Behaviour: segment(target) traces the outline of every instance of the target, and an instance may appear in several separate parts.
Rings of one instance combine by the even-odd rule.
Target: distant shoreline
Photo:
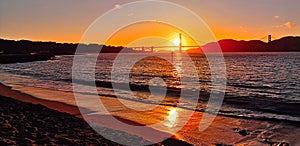
[[[76,53],[77,47],[79,47],[86,52],[77,52],[78,53],[100,53],[98,52],[101,48],[101,53],[119,53],[122,49],[122,53],[142,53],[145,51],[139,50],[135,50],[129,47],[123,46],[111,46],[100,44],[90,44],[68,43],[44,42],[39,41],[21,40],[12,40],[0,39],[0,55],[7,54],[19,54],[42,53],[50,53],[56,55],[71,55]],[[287,36],[267,43],[259,40],[251,40],[247,41],[241,40],[226,39],[220,40],[216,42],[210,42],[205,44],[198,48],[191,48],[185,52],[190,53],[213,52],[220,52],[222,49],[222,52],[300,52],[300,36]]]

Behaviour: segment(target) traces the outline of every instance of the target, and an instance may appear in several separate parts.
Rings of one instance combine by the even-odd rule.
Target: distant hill
[[[299,36],[295,37],[289,37],[291,36],[287,37],[284,37],[280,39],[272,41],[268,43],[263,42],[258,40],[242,41],[244,40],[240,41],[230,39],[226,39],[215,42],[209,43],[201,47],[205,52],[216,52],[217,50],[218,45],[220,46],[223,52],[300,52],[300,38]],[[202,52],[200,48],[196,48],[194,49],[189,50],[186,52],[193,53],[198,53]]]
[[[67,43],[45,42],[35,42],[27,40],[21,40],[17,41],[0,39],[0,55],[11,54],[25,54],[38,53],[58,55],[70,55],[74,54],[78,45],[80,45],[86,51],[83,53],[98,53],[97,50],[102,46],[101,53],[117,53],[121,51],[125,52],[134,53],[140,52],[142,51],[137,51],[130,48],[125,48],[121,46],[110,46],[94,44],[76,44]],[[203,50],[207,52],[216,52],[216,47],[217,49],[219,44],[223,52],[300,52],[300,36],[294,37],[288,36],[290,37],[283,37],[283,38],[266,43],[258,40],[243,41],[239,41],[230,39],[221,40],[217,42],[213,42],[206,44],[200,48],[196,48],[187,50],[186,52],[191,53],[201,53]]]
[[[84,48],[85,52],[83,53],[98,53],[97,50],[102,47],[101,52],[102,53],[117,53],[121,51],[124,47],[120,46],[114,47],[116,46],[110,46],[94,44],[77,44],[66,43],[46,42],[35,42],[27,40],[18,40],[20,41],[8,40],[0,39],[0,55],[15,54],[25,54],[40,53],[44,54],[63,55],[70,55],[75,54],[75,52],[78,46],[79,45],[83,48]],[[129,48],[125,48],[126,50],[123,52],[133,52],[135,51]]]

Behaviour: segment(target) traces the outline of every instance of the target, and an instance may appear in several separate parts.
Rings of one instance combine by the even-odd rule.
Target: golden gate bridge
[[[145,52],[153,53],[155,49],[166,48],[178,48],[178,50],[181,54],[183,50],[183,48],[199,48],[202,46],[196,45],[183,45],[182,40],[182,35],[183,34],[179,33],[179,41],[178,45],[170,45],[154,46],[138,46],[128,47],[126,48],[130,48],[137,51],[141,51],[147,53]],[[265,36],[259,39],[261,41],[265,40],[267,37],[267,43],[270,43],[271,42],[274,37],[275,39],[275,37],[271,35],[266,35],[268,36]],[[200,41],[198,42],[202,42],[204,41]]]
[[[178,45],[170,45],[154,46],[139,46],[127,47],[129,48],[133,48],[131,49],[136,50],[144,52],[149,52],[153,53],[154,51],[154,49],[167,48],[178,48],[178,50],[181,54],[183,48],[192,48],[201,47],[198,45],[191,45],[187,46],[183,45],[182,40],[182,35],[183,34],[179,33],[179,38],[178,36],[179,40]]]

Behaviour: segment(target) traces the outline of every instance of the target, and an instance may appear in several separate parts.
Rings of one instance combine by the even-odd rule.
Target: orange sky
[[[153,21],[146,21],[148,22],[143,22],[135,23],[126,27],[123,28],[112,35],[105,44],[109,45],[113,45],[117,44],[123,46],[131,47],[144,45],[145,46],[178,46],[177,42],[175,41],[179,41],[179,33],[183,34],[182,35],[182,45],[197,45],[197,44],[189,35],[185,33],[181,30],[173,26],[164,23]]]

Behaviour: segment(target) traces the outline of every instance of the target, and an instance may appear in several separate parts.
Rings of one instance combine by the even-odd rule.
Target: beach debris
[[[250,134],[250,131],[238,128],[233,128],[234,131],[239,134],[243,136],[246,136]]]
[[[289,146],[289,143],[285,142],[281,142],[276,145],[277,146]]]
[[[277,124],[273,125],[270,125],[270,127],[268,127],[263,131],[259,134],[257,136],[257,140],[263,143],[270,144],[268,145],[275,146],[288,146],[292,144],[290,143],[295,143],[295,139],[296,140],[299,138],[298,131],[291,133],[290,133],[293,128],[287,125]]]
[[[169,139],[166,139],[161,143],[165,146],[192,146],[192,145],[186,142],[172,138],[167,138]]]

